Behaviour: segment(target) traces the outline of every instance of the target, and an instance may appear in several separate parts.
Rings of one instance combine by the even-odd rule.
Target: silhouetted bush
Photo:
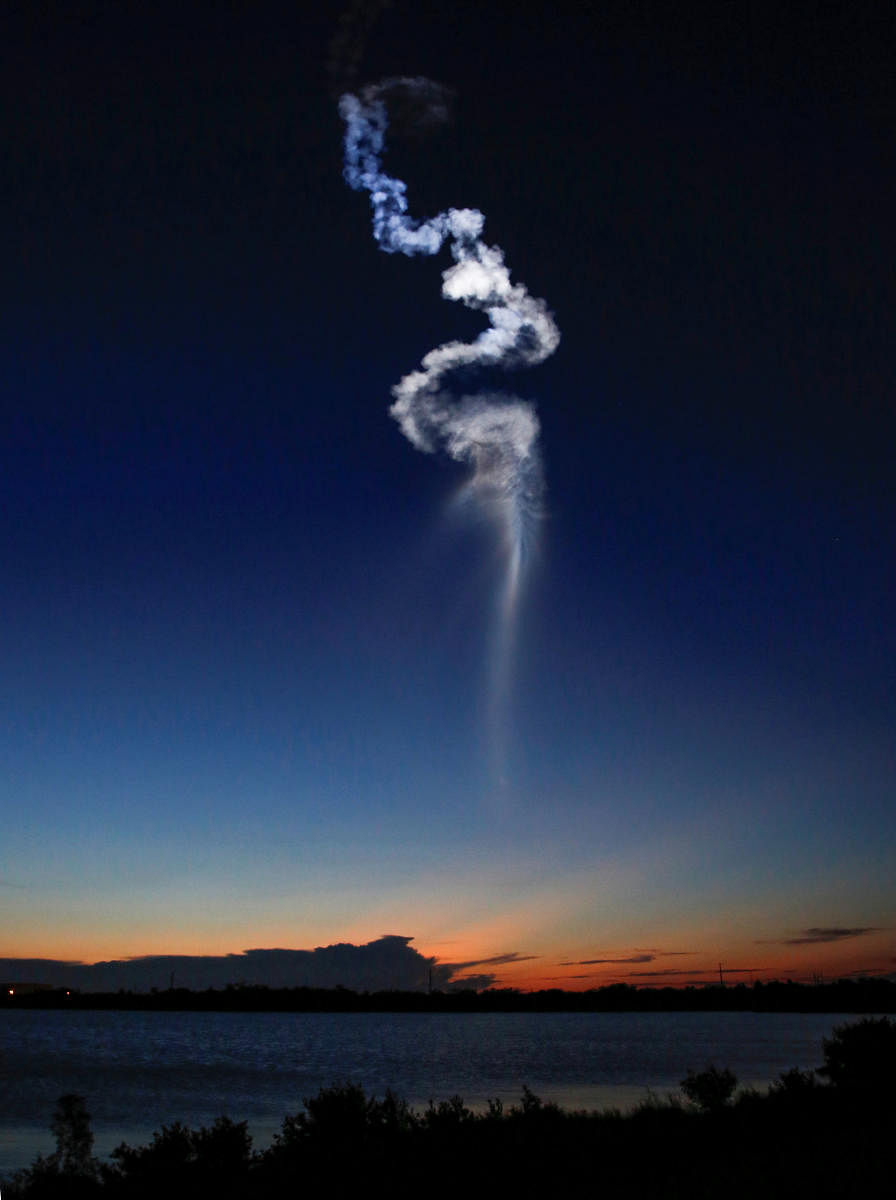
[[[194,1136],[191,1130],[179,1122],[164,1126],[153,1134],[152,1142],[142,1147],[132,1147],[122,1142],[112,1153],[112,1158],[122,1175],[129,1178],[140,1176],[162,1176],[186,1168],[194,1158]]]
[[[680,1085],[682,1091],[689,1100],[700,1109],[707,1112],[717,1111],[729,1103],[737,1086],[737,1077],[729,1068],[720,1069],[711,1064],[704,1071],[696,1073],[690,1070]]]
[[[452,1129],[460,1125],[472,1122],[476,1119],[475,1113],[465,1105],[462,1098],[458,1095],[454,1096],[437,1104],[431,1101],[423,1114],[423,1124],[426,1129],[442,1131],[446,1128]]]
[[[103,1169],[104,1180],[110,1194],[132,1197],[148,1197],[215,1194],[218,1198],[241,1195],[247,1180],[252,1157],[251,1141],[246,1122],[237,1123],[222,1115],[209,1127],[192,1130],[177,1122],[156,1132],[150,1145],[133,1148],[122,1142],[112,1153],[113,1164]]]
[[[386,1171],[390,1162],[404,1162],[414,1150],[413,1134],[426,1123],[412,1111],[406,1101],[388,1091],[382,1100],[367,1096],[359,1085],[348,1082],[320,1089],[316,1096],[304,1098],[304,1111],[286,1116],[269,1149],[255,1158],[253,1176],[264,1194],[280,1194],[279,1190],[299,1179],[347,1193],[362,1183],[365,1173]]]
[[[304,1099],[305,1111],[297,1117],[306,1138],[322,1144],[344,1146],[362,1143],[368,1129],[371,1103],[359,1085],[348,1083],[327,1088],[321,1088],[317,1096]]]
[[[518,1116],[530,1120],[546,1118],[552,1120],[562,1116],[563,1112],[558,1105],[553,1102],[546,1102],[532,1092],[527,1086],[523,1084],[521,1102],[519,1107],[513,1106],[509,1112],[512,1117]]]
[[[868,1018],[855,1023],[836,1027],[831,1037],[823,1040],[824,1064],[817,1072],[836,1087],[877,1097],[892,1089],[896,1075],[896,1023],[886,1018],[874,1019]]]
[[[807,1093],[816,1091],[820,1085],[818,1081],[816,1071],[803,1071],[793,1068],[780,1075],[779,1079],[771,1085],[771,1093],[797,1099],[803,1098]]]

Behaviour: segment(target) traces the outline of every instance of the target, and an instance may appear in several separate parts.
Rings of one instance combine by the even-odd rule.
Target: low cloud
[[[535,955],[524,955],[517,952],[511,952],[482,959],[460,963],[450,964],[443,964],[451,967],[455,970],[459,970],[474,966],[491,965],[500,965],[531,960],[540,957]]]
[[[557,964],[563,966],[597,965],[612,964],[630,964],[645,963],[654,961],[655,954],[651,953],[644,953],[632,957],[614,958],[599,958],[584,960],[565,961]]]
[[[634,947],[635,953],[640,953],[651,954],[660,957],[685,956],[689,956],[698,952],[694,951],[672,951],[654,948],[640,948]]]
[[[604,957],[581,960],[571,960],[557,963],[562,966],[637,964],[652,962],[659,957],[686,956],[696,953],[688,951],[672,951],[655,948],[636,948],[630,956],[622,957]]]
[[[443,990],[454,992],[471,990],[482,991],[493,987],[497,981],[495,974],[483,973],[460,977],[449,982]]]
[[[645,978],[666,977],[688,975],[694,975],[696,968],[684,969],[679,969],[669,968],[655,971],[639,971],[627,972],[625,977],[630,978]],[[702,972],[696,971],[699,975]]]
[[[757,944],[807,945],[833,943],[862,936],[871,933],[879,932],[879,927],[814,927],[800,931],[795,937],[757,942]]]
[[[361,945],[342,943],[309,949],[258,948],[221,956],[143,956],[89,964],[46,959],[0,959],[0,981],[7,983],[42,983],[89,992],[164,989],[172,985],[197,990],[239,984],[273,987],[345,987],[358,991],[406,990],[415,991],[456,986],[484,988],[496,981],[491,971],[463,977],[460,973],[476,967],[495,966],[524,961],[532,957],[515,952],[463,963],[442,963],[411,946],[412,937],[390,934]]]
[[[498,966],[528,961],[540,956],[522,954],[518,952],[510,952],[482,959],[451,963],[437,963],[433,968],[433,986],[440,988],[457,988],[482,990],[492,986],[498,981],[498,976],[492,972],[463,975],[459,974],[473,968],[488,966]]]
[[[718,977],[718,968],[709,967],[705,969],[692,967],[684,969],[669,968],[655,971],[638,971],[626,973],[626,978],[647,978],[712,975]],[[743,968],[723,967],[722,972],[724,976],[735,974],[744,974],[765,971],[766,967],[749,967]]]

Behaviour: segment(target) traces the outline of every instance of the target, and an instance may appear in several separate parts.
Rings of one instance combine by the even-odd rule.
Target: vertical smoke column
[[[341,98],[338,110],[346,123],[344,176],[352,188],[370,192],[374,237],[385,252],[434,255],[447,243],[454,263],[442,273],[442,296],[485,314],[489,326],[471,342],[450,341],[426,353],[419,367],[395,384],[390,411],[411,443],[423,452],[443,451],[472,468],[468,491],[497,522],[501,531],[506,567],[492,679],[492,707],[496,713],[507,689],[514,620],[526,546],[540,511],[542,476],[538,445],[539,424],[533,405],[506,393],[455,396],[446,386],[446,378],[455,368],[494,367],[510,368],[540,363],[556,349],[560,334],[543,300],[531,297],[523,285],[512,283],[501,250],[482,241],[484,217],[477,209],[450,209],[422,222],[409,217],[405,183],[384,172],[382,158],[388,121],[387,101],[413,102],[427,120],[445,115],[445,94],[439,86],[423,78],[390,79]]]

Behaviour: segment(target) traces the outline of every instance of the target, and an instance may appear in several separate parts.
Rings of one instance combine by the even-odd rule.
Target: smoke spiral
[[[506,562],[501,628],[497,640],[494,694],[505,691],[515,608],[526,544],[539,513],[543,481],[538,445],[539,423],[533,404],[501,392],[456,397],[446,385],[446,377],[457,368],[535,366],[554,352],[561,334],[543,300],[532,297],[523,285],[512,281],[501,250],[482,241],[485,218],[479,210],[451,208],[423,222],[409,217],[405,183],[387,174],[382,167],[389,104],[414,108],[428,121],[444,119],[447,95],[439,85],[420,77],[389,79],[341,97],[338,108],[346,126],[344,176],[350,187],[370,193],[374,237],[384,252],[435,255],[447,241],[453,264],[442,272],[442,296],[485,314],[489,325],[472,342],[450,341],[427,352],[419,366],[393,386],[390,412],[409,441],[419,450],[430,453],[440,449],[473,468],[468,490],[497,521],[502,531]]]
[[[448,241],[454,264],[443,272],[442,295],[486,314],[490,325],[472,342],[449,341],[426,354],[419,369],[404,376],[394,388],[390,412],[414,447],[429,453],[439,448],[473,468],[472,488],[504,513],[513,571],[517,575],[527,526],[537,514],[542,484],[538,445],[539,423],[532,404],[503,393],[455,398],[444,387],[445,376],[458,367],[535,365],[549,356],[559,343],[559,332],[544,302],[529,295],[524,285],[512,282],[500,248],[483,243],[484,215],[477,210],[452,208],[425,221],[415,221],[408,214],[405,184],[384,172],[381,161],[388,124],[387,99],[396,97],[421,103],[430,119],[442,116],[445,105],[443,89],[423,78],[402,78],[384,81],[340,98],[339,111],[346,124],[344,176],[351,188],[370,192],[374,237],[384,251],[433,255]]]

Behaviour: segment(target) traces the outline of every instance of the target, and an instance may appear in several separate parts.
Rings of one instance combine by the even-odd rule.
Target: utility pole
[[[719,972],[720,986],[724,987],[724,983],[722,965],[720,961],[719,966]]]

